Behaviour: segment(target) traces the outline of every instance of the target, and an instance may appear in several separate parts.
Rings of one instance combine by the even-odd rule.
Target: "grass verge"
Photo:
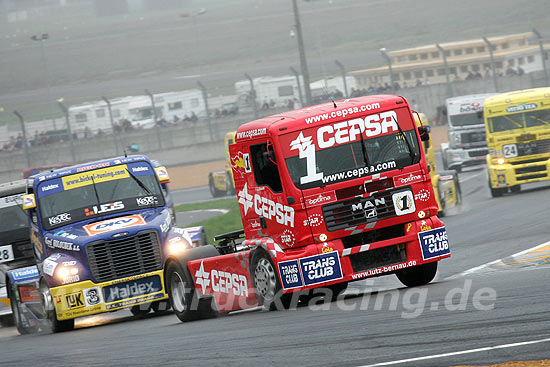
[[[218,209],[227,209],[229,212],[214,217],[209,219],[193,223],[188,226],[203,226],[205,229],[209,244],[213,242],[213,236],[240,229],[242,229],[242,224],[239,207],[237,201],[234,199],[221,199],[217,200],[200,203],[183,204],[175,207],[176,212],[181,212],[197,210]]]

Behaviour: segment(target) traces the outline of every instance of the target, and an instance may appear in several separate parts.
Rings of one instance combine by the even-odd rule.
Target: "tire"
[[[11,327],[15,326],[15,322],[14,319],[13,314],[9,314],[11,315],[5,315],[0,317],[0,326],[5,327]]]
[[[492,188],[489,182],[489,187],[491,195],[494,198],[503,196],[507,189],[505,188]]]
[[[54,309],[54,305],[49,288],[46,283],[44,279],[41,279],[39,289],[40,292],[41,302],[45,312],[47,320],[50,325],[51,331],[54,333],[71,331],[74,330],[74,319],[64,320],[58,320]]]
[[[184,269],[178,262],[173,261],[168,264],[166,271],[166,281],[168,292],[170,299],[170,304],[176,315],[182,322],[191,321],[206,318],[214,317],[218,314],[212,307],[213,300],[209,299],[201,300],[197,298],[193,281],[187,268]]]
[[[228,196],[235,195],[236,193],[232,176],[228,173],[226,173],[226,183],[227,190],[226,195]]]
[[[218,190],[215,186],[214,182],[213,177],[212,175],[209,175],[209,186],[210,192],[213,197],[219,197],[223,195],[223,191]]]
[[[252,281],[256,295],[260,304],[264,306],[268,310],[289,309],[292,297],[292,293],[287,294],[283,294],[281,285],[277,275],[273,261],[265,251],[257,250],[254,254],[250,265]]]
[[[332,292],[331,302],[332,301],[336,301],[341,294],[346,290],[348,286],[348,282],[342,282],[340,283],[334,284],[330,286],[326,287],[329,288]]]
[[[438,262],[433,262],[421,265],[420,265],[405,269],[400,270],[396,272],[396,275],[403,284],[408,287],[412,287],[419,286],[427,284],[433,280],[436,274],[437,270],[437,266]]]
[[[168,300],[164,300],[162,301],[156,301],[151,304],[151,306],[152,310],[156,313],[164,313],[170,310],[171,306],[169,301]]]
[[[515,185],[510,187],[510,191],[513,193],[519,193],[521,190],[521,185]]]
[[[30,334],[38,332],[39,327],[38,324],[25,325],[23,321],[23,317],[21,315],[21,311],[19,301],[15,295],[13,295],[14,290],[10,290],[10,300],[12,312],[13,317],[15,326],[18,331],[21,335]],[[8,282],[7,287],[12,287]],[[31,323],[37,320],[30,320]]]
[[[151,304],[150,303],[148,304],[143,304],[132,306],[130,309],[130,311],[134,316],[138,317],[142,317],[146,315],[150,312],[151,308]]]

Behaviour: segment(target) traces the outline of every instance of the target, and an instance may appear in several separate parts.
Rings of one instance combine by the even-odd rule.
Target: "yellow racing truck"
[[[217,197],[235,194],[232,166],[234,164],[239,164],[244,162],[231,162],[229,155],[229,145],[234,143],[235,137],[235,130],[227,133],[224,139],[224,146],[226,157],[225,169],[213,171],[209,173],[209,188],[213,197]]]
[[[494,197],[499,197],[508,191],[519,192],[522,184],[550,180],[550,87],[509,92],[489,97],[486,101],[484,107],[484,116],[489,154],[486,158],[487,162],[490,193]]]
[[[449,210],[461,204],[461,190],[457,172],[453,170],[437,171],[435,155],[431,140],[431,139],[423,142],[425,152],[435,196],[439,209],[438,216],[442,217],[446,215]],[[415,120],[418,126],[422,125],[429,126],[429,122],[424,113],[414,113]],[[416,199],[421,199],[422,193],[419,192]]]

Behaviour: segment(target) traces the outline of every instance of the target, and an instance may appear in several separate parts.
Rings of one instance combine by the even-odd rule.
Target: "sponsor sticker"
[[[284,289],[288,289],[295,288],[303,286],[303,281],[301,273],[300,273],[298,260],[291,260],[287,261],[279,262],[278,265],[279,273],[282,281],[282,285]]]
[[[122,201],[118,201],[114,202],[105,204],[101,204],[98,206],[94,206],[90,208],[85,208],[84,211],[86,216],[91,216],[99,214],[101,214],[113,211],[124,209],[125,207]]]
[[[416,171],[414,172],[402,175],[396,176],[393,178],[394,182],[394,186],[399,187],[397,186],[402,186],[411,184],[422,181],[423,175],[421,171]]]
[[[102,294],[100,288],[101,287],[92,287],[94,288],[90,288],[83,290],[84,299],[87,307],[95,306],[95,305],[103,303]]]
[[[140,197],[136,198],[136,202],[139,207],[150,206],[152,206],[158,204],[158,200],[156,196],[148,196],[144,197]]]
[[[448,238],[447,233],[445,227],[442,227],[418,233],[419,242],[422,252],[422,256],[424,260],[426,260],[438,257],[445,255],[450,254],[450,250],[448,242]]]
[[[418,200],[423,202],[427,202],[429,199],[431,195],[429,190],[425,189],[421,189],[415,196],[415,200]]]
[[[343,278],[339,257],[337,251],[321,254],[299,259],[300,269],[304,279],[305,286],[331,281]]]
[[[14,270],[10,272],[13,279],[18,281],[19,280],[30,279],[35,278],[39,276],[39,274],[37,266],[32,266],[26,268]]]
[[[138,214],[139,215],[133,215],[122,217],[110,219],[90,224],[83,226],[84,229],[89,236],[93,236],[98,234],[116,230],[129,227],[142,225],[146,225],[146,222],[142,216]]]
[[[243,189],[237,195],[238,199],[238,203],[242,205],[245,216],[251,208],[254,208],[256,215],[261,216],[268,220],[274,220],[278,223],[290,227],[294,227],[294,210],[293,208],[274,201],[265,197],[263,197],[256,193],[254,196],[248,192],[247,184],[245,184]]]
[[[49,216],[48,221],[51,227],[52,226],[64,223],[72,220],[70,213],[62,213],[55,216],[50,217]]]
[[[211,288],[213,292],[232,294],[239,296],[248,296],[248,283],[245,275],[227,272],[216,269],[212,269],[209,271],[205,271],[204,266],[204,261],[201,261],[200,268],[194,273],[196,284],[201,286],[202,293],[206,294],[209,287]]]
[[[83,294],[80,290],[78,292],[67,294],[65,296],[65,301],[68,309],[74,309],[81,308],[85,306]]]
[[[44,260],[43,265],[43,272],[48,275],[52,277],[58,264],[57,262],[52,259],[48,258]]]
[[[392,194],[392,198],[396,214],[399,216],[408,214],[416,212],[415,204],[412,192],[409,190],[405,190],[407,191],[402,191]]]
[[[42,197],[63,191],[63,184],[61,178],[56,178],[58,179],[54,179],[46,181],[42,181],[38,187],[38,197]]]
[[[317,206],[336,201],[336,195],[334,190],[329,192],[315,195],[311,195],[303,198],[303,201],[307,209],[308,208]]]
[[[124,283],[112,285],[103,288],[103,297],[106,303],[110,303],[119,301],[130,298],[138,297],[162,291],[162,284],[159,276],[156,275]]]
[[[119,166],[98,169],[87,172],[83,172],[67,176],[61,178],[65,190],[76,188],[108,181],[130,177],[126,165],[121,165]]]

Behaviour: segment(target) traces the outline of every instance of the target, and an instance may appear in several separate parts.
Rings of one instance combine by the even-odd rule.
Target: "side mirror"
[[[167,171],[166,167],[162,166],[158,167],[156,167],[155,170],[157,176],[161,184],[168,183],[170,182],[170,178]]]
[[[428,126],[419,126],[418,129],[419,134],[421,139],[421,141],[429,141],[430,139],[429,132],[430,134],[430,127]]]
[[[22,206],[24,210],[28,210],[31,209],[36,208],[36,202],[35,195],[33,194],[22,195]]]
[[[441,110],[441,114],[446,117],[447,117],[447,108],[445,107],[444,106]]]

